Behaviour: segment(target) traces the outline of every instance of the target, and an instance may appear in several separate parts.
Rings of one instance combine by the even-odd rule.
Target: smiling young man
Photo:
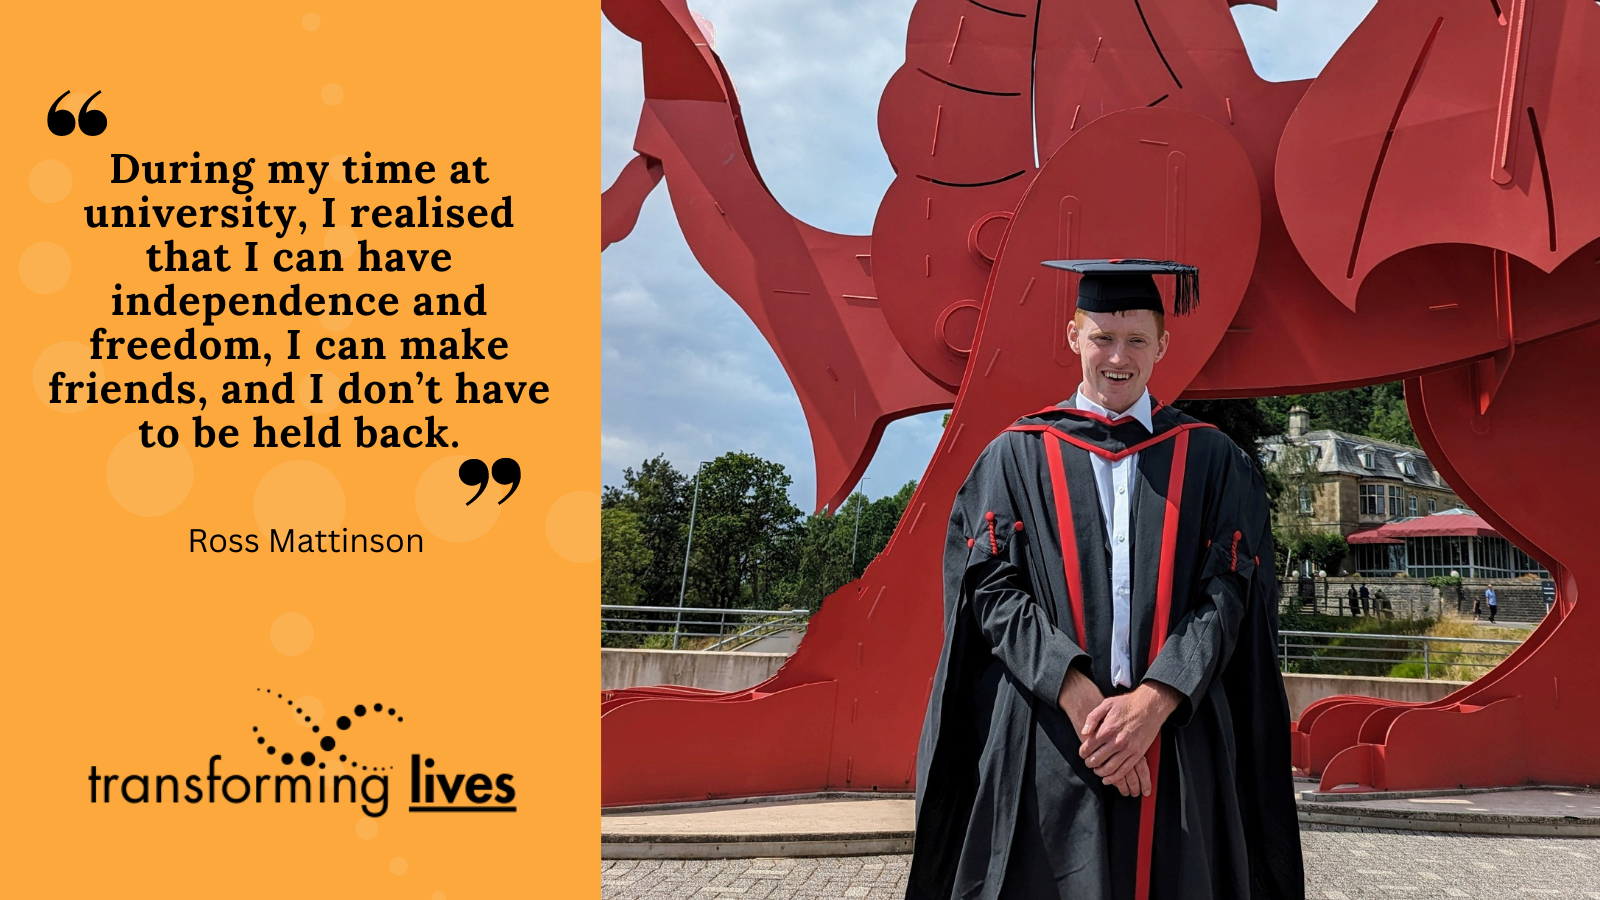
[[[1081,273],[1077,310],[1065,336],[1083,364],[1079,390],[1062,404],[1025,416],[986,447],[959,493],[951,516],[944,559],[945,641],[929,702],[918,760],[917,832],[907,898],[1071,898],[1075,900],[1222,900],[1304,898],[1303,873],[1291,781],[1287,703],[1275,660],[1277,595],[1267,497],[1254,462],[1221,432],[1153,399],[1145,385],[1170,344],[1155,274],[1177,275],[1174,314],[1183,315],[1199,301],[1195,268],[1146,260],[1078,260],[1046,264]]]

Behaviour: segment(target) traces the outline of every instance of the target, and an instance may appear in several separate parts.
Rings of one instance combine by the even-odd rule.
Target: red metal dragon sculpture
[[[1404,379],[1413,429],[1439,471],[1473,508],[1549,568],[1558,586],[1554,611],[1500,667],[1442,700],[1418,705],[1342,696],[1313,703],[1293,727],[1295,764],[1331,790],[1600,783],[1600,670],[1589,657],[1600,638],[1600,604],[1579,602],[1579,587],[1600,584],[1590,512],[1600,508],[1600,485],[1589,464],[1600,428],[1584,411],[1600,390],[1600,177],[1588,155],[1600,142],[1600,9],[1593,0],[1381,0],[1315,80],[1273,83],[1256,76],[1228,8],[1241,0],[919,0],[909,22],[905,61],[883,91],[879,134],[896,173],[869,235],[829,234],[791,218],[765,188],[748,146],[733,85],[685,0],[603,0],[605,17],[642,45],[646,96],[632,162],[602,198],[603,246],[626,237],[647,194],[664,176],[679,223],[698,261],[762,330],[795,384],[813,436],[820,506],[837,506],[860,477],[888,421],[947,406],[954,411],[894,539],[859,579],[827,598],[798,651],[772,680],[731,694],[663,686],[602,693],[603,805],[831,790],[910,790],[917,738],[942,635],[939,560],[951,500],[980,449],[1018,415],[1069,395],[1079,372],[1063,337],[1076,277],[1039,266],[1047,258],[1124,256],[1181,259],[1205,271],[1205,305],[1172,325],[1176,337],[1151,390],[1161,397],[1241,397],[1325,390]]]

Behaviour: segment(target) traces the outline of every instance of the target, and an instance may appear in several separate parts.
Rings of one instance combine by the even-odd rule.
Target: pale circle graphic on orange
[[[369,818],[364,818],[357,821],[355,829],[357,836],[363,840],[372,840],[377,836],[379,828],[376,820]]]
[[[600,497],[591,491],[573,491],[559,498],[552,505],[546,519],[547,538],[557,554],[572,562],[587,563],[598,559],[600,552],[599,536],[600,522]]]
[[[437,891],[432,894],[431,900],[447,900],[445,893],[441,891]]]
[[[270,639],[275,649],[287,656],[296,656],[308,651],[314,639],[314,628],[308,618],[298,612],[287,612],[275,619],[270,629]]]
[[[477,487],[464,485],[459,478],[460,465],[469,458],[461,454],[438,459],[424,471],[418,480],[415,497],[417,512],[427,530],[442,539],[453,542],[468,542],[483,536],[493,527],[500,513],[499,501],[509,488],[497,484],[491,479],[481,495],[470,506],[466,503],[478,491]]]
[[[308,729],[315,725],[320,725],[325,710],[323,704],[317,697],[307,695],[296,699],[292,708],[295,723],[301,727]]]
[[[389,867],[391,872],[396,875],[402,875],[408,870],[408,864],[406,859],[402,857],[395,857],[390,862]]]
[[[316,31],[320,26],[320,16],[315,13],[306,13],[302,18],[301,23],[303,28],[307,31]]]
[[[69,390],[65,385],[69,382],[88,382],[92,377],[104,384],[106,372],[106,360],[90,360],[90,347],[85,344],[66,340],[47,347],[36,360],[33,370],[33,384],[40,401],[59,413],[70,414],[96,408],[96,404],[87,404],[88,394],[86,388],[76,387]],[[62,373],[54,390],[50,383],[56,372]],[[53,395],[59,402],[51,403]],[[68,403],[69,397],[77,402]]]
[[[18,270],[21,280],[28,289],[39,294],[51,294],[61,289],[70,278],[72,267],[70,258],[65,249],[52,242],[38,242],[25,249],[19,259]]]
[[[188,450],[181,446],[144,448],[140,433],[136,431],[125,436],[111,451],[106,468],[107,485],[114,499],[127,511],[143,517],[162,516],[177,508],[189,495],[194,479],[193,461]],[[152,431],[152,442],[156,433]]]
[[[73,182],[71,171],[65,164],[57,160],[49,159],[37,163],[29,173],[29,187],[32,194],[39,200],[46,203],[55,203],[65,198],[70,192]]]
[[[344,90],[338,83],[327,83],[321,90],[321,98],[326,105],[333,106],[338,105],[344,98]]]
[[[323,228],[324,239],[323,246],[325,250],[337,250],[340,255],[340,264],[348,269],[358,268],[360,263],[359,234],[350,225],[337,225]]]
[[[296,531],[296,538],[305,533],[337,531],[343,523],[346,506],[344,490],[337,477],[324,466],[308,460],[293,460],[276,466],[264,475],[257,487],[254,499],[254,509],[256,520],[262,532],[269,534],[275,528],[281,540],[291,528]]]

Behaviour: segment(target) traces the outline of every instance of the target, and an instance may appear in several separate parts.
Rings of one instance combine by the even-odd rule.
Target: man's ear
[[[1067,324],[1066,337],[1069,346],[1076,355],[1082,355],[1079,345],[1080,334],[1076,322],[1076,316],[1070,318]]]
[[[1164,329],[1158,340],[1157,353],[1154,361],[1158,362],[1163,358],[1168,349],[1171,332]]]

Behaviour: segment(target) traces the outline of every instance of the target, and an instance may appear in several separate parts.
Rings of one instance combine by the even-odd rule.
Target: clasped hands
[[[1058,701],[1080,737],[1080,754],[1087,764],[1103,781],[1127,797],[1148,795],[1153,788],[1145,753],[1159,735],[1161,726],[1179,703],[1181,696],[1173,687],[1149,680],[1128,693],[1105,698],[1092,680],[1077,669],[1071,669],[1063,682]]]

